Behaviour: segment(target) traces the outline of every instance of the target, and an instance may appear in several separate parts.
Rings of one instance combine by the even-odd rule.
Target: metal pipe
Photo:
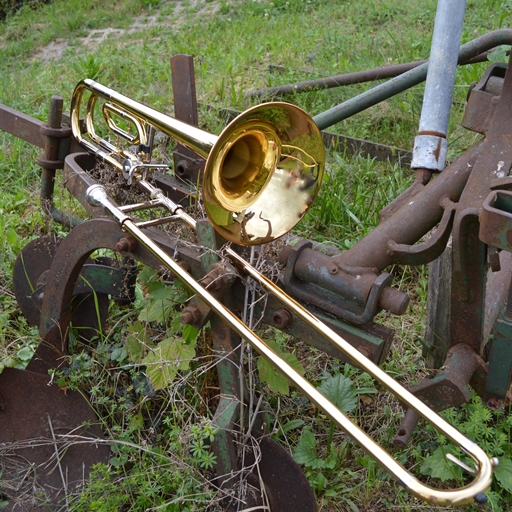
[[[390,265],[399,262],[399,257],[387,250],[388,241],[392,240],[399,244],[414,244],[440,221],[443,213],[443,208],[440,200],[444,196],[455,202],[459,199],[471,173],[473,164],[481,145],[477,145],[462,155],[434,180],[430,182],[419,192],[349,249],[333,259],[334,263],[344,269],[365,267],[368,271],[375,269],[382,271]]]
[[[59,159],[60,140],[64,134],[62,130],[62,121],[63,99],[59,96],[53,96],[50,101],[50,105],[47,124],[41,125],[40,130],[44,137],[44,154],[37,160],[42,169],[41,178],[41,191],[40,195],[41,205],[44,212],[57,223],[67,227],[72,228],[81,223],[81,220],[64,212],[56,207],[53,201],[55,178],[57,168],[63,168]]]
[[[436,15],[429,62],[418,134],[415,139],[411,167],[438,171],[442,171],[445,166],[447,150],[447,142],[446,138],[453,94],[457,64],[466,0],[439,0]]]

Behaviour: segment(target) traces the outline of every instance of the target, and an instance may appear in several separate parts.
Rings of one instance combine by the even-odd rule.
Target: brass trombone
[[[204,200],[220,210],[229,212],[229,223],[224,217],[220,226],[215,222],[222,215],[209,211],[210,221],[222,235],[231,234],[227,238],[241,244],[261,243],[282,235],[284,227],[266,226],[264,235],[250,224],[258,210],[262,219],[265,214],[259,205],[276,197],[277,186],[288,186],[281,169],[292,176],[293,197],[302,199],[299,208],[293,204],[295,218],[287,221],[291,229],[308,208],[318,190],[323,170],[323,147],[320,134],[313,121],[301,110],[283,103],[272,103],[251,109],[236,119],[217,137],[157,112],[90,80],[84,80],[78,84],[73,97],[71,113],[73,135],[84,147],[121,170],[129,168],[130,180],[133,176],[141,186],[149,191],[157,203],[164,206],[194,228],[196,222],[178,206],[131,169],[147,165],[124,153],[97,136],[94,131],[92,110],[97,97],[108,100],[107,117],[113,112],[141,125],[132,141],[139,139],[146,145],[145,132],[148,125],[164,132],[207,158],[203,186]],[[451,460],[475,475],[473,481],[465,487],[448,490],[436,490],[420,482],[285,361],[228,309],[188,274],[183,268],[155,243],[127,213],[128,209],[116,205],[108,196],[103,186],[96,184],[88,188],[86,196],[91,205],[103,207],[130,234],[202,299],[216,314],[291,381],[305,395],[417,498],[438,505],[460,505],[473,501],[483,502],[482,493],[491,485],[493,468],[498,464],[497,459],[488,457],[478,445],[467,438],[348,343],[229,248],[225,254],[242,270],[280,300],[292,312],[306,322],[404,403],[432,424],[436,429],[464,451],[475,463],[474,470],[451,456]],[[85,90],[91,91],[86,118],[87,136],[81,133],[79,115],[80,103]],[[243,223],[246,215],[250,216],[244,229],[234,225]],[[234,178],[233,182],[225,183],[224,171],[228,174],[227,180]],[[240,184],[241,190],[237,192],[235,184]],[[271,156],[260,153],[270,150]],[[294,117],[299,120],[294,123],[289,120]],[[232,148],[239,145],[231,156]],[[283,133],[284,142],[278,137]],[[273,161],[274,169],[268,167]],[[217,193],[224,196],[218,200]],[[112,121],[117,131],[122,132]],[[267,115],[278,112],[277,116]]]

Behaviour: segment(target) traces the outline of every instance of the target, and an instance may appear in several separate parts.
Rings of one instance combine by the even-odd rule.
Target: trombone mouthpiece
[[[86,190],[85,196],[90,205],[95,207],[104,206],[107,199],[108,199],[107,194],[105,188],[99,184],[95,184],[91,186]]]

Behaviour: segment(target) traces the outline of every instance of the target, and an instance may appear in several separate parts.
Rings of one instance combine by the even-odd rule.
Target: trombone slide
[[[166,267],[170,270],[198,296],[228,325],[238,334],[250,343],[252,347],[286,377],[336,424],[373,457],[378,462],[402,485],[417,498],[436,505],[462,505],[482,498],[482,493],[491,486],[493,468],[498,464],[497,459],[488,457],[478,445],[466,437],[359,352],[340,336],[325,325],[228,247],[227,256],[239,267],[265,289],[276,296],[289,309],[312,326],[316,331],[339,349],[391,392],[433,425],[437,430],[458,446],[475,462],[474,479],[469,485],[459,489],[437,490],[422,483],[402,466],[367,434],[324,396],[308,381],[297,372],[216,298],[210,294],[148,236],[143,232],[131,218],[120,210],[108,197],[104,188],[98,184],[90,187],[86,192],[87,200],[94,206],[102,206],[121,224],[122,228],[142,244]]]

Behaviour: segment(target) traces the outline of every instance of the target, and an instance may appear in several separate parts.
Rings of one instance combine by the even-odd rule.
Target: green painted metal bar
[[[425,80],[428,68],[427,62],[401,75],[375,87],[328,110],[313,117],[319,129],[323,130],[362,111],[414,86]],[[512,29],[500,29],[486,34],[461,46],[458,60],[459,64],[468,60],[492,48],[505,44],[512,44]]]

